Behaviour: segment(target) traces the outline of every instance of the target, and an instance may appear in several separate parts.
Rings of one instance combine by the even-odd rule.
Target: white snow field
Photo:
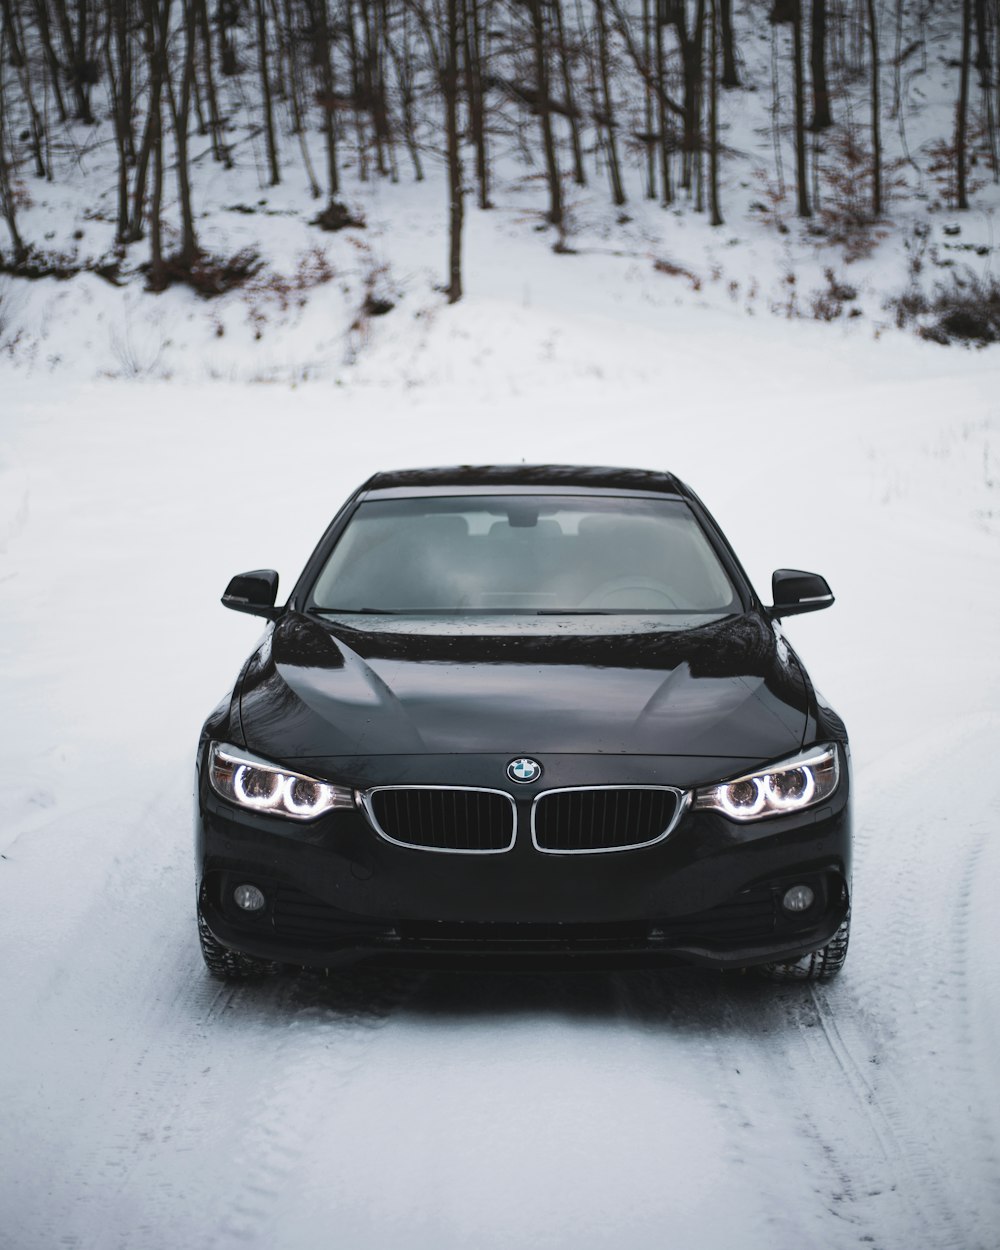
[[[600,317],[565,289],[558,308],[513,294],[474,298],[418,327],[385,334],[347,386],[69,380],[37,369],[0,377],[0,1004],[0,1245],[6,1250],[333,1250],[549,1249],[556,1250],[994,1250],[1000,1243],[1000,768],[1000,394],[996,353],[947,350],[896,335],[878,342],[834,328],[687,308]],[[524,460],[668,467],[694,486],[728,532],[764,596],[776,565],[820,570],[839,597],[831,611],[789,622],[788,633],[853,733],[858,829],[852,950],[841,978],[815,990],[682,969],[662,974],[288,976],[263,985],[227,989],[206,976],[195,938],[190,818],[193,752],[199,723],[231,682],[261,625],[218,606],[231,573],[273,565],[287,588],[344,494],[378,467]]]

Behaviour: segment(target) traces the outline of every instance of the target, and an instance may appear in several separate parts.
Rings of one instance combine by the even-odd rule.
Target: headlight
[[[835,791],[839,782],[839,760],[837,747],[824,744],[762,771],[740,777],[724,783],[696,790],[693,807],[697,809],[716,809],[734,820],[744,822],[799,811],[824,801]]]
[[[355,805],[354,793],[350,788],[334,785],[285,769],[228,744],[211,742],[209,752],[209,778],[213,790],[224,799],[241,807],[298,820],[308,820],[334,809],[353,809]]]

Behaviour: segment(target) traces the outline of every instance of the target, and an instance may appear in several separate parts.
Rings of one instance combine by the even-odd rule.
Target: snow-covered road
[[[745,327],[716,344],[728,367],[709,373],[697,344],[636,381],[623,345],[620,371],[601,381],[538,365],[517,381],[435,382],[351,390],[11,382],[0,403],[0,770],[5,801],[0,831],[0,1245],[6,1250],[216,1250],[259,1245],[280,1250],[495,1247],[607,1248],[993,1250],[1000,1245],[1000,992],[996,978],[1000,714],[1000,392],[987,357],[904,344],[857,344],[840,356],[806,326],[794,341]],[[190,833],[191,754],[198,726],[256,637],[257,625],[217,606],[230,573],[272,564],[287,586],[344,493],[378,466],[519,458],[669,467],[691,482],[722,522],[762,592],[775,565],[817,568],[839,596],[833,610],[788,626],[812,672],[852,729],[858,802],[854,935],[845,974],[818,990],[694,972],[554,977],[363,973],[330,981],[306,975],[232,989],[206,978],[194,938]],[[580,356],[601,327],[575,327]]]

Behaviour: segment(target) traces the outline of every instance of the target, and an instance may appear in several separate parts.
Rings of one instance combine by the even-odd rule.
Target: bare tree
[[[14,264],[20,264],[27,258],[28,250],[19,232],[17,222],[16,199],[11,172],[11,162],[8,156],[9,130],[9,119],[6,107],[6,30],[0,37],[0,209],[6,222],[12,245]]]
[[[586,185],[586,179],[580,130],[580,114],[575,102],[575,93],[573,88],[571,54],[572,50],[566,35],[561,0],[551,0],[555,29],[555,33],[564,93],[564,110],[570,129],[571,148],[573,155],[573,181],[580,186]],[[583,26],[579,0],[577,0],[577,10],[580,28]]]
[[[616,141],[614,107],[611,89],[607,26],[605,18],[604,0],[594,0],[596,22],[598,38],[598,56],[602,93],[602,113],[598,118],[599,123],[603,122],[613,203],[617,206],[621,206],[627,201],[622,181]]]
[[[166,261],[163,254],[161,217],[164,167],[163,148],[162,100],[169,70],[167,46],[172,0],[143,0],[143,17],[145,50],[150,82],[150,102],[145,136],[136,185],[131,237],[141,237],[134,233],[140,229],[145,188],[145,163],[151,156],[153,165],[153,183],[150,210],[150,262],[148,274],[148,287],[155,291],[163,290],[168,282]]]
[[[710,38],[709,42],[710,56],[709,83],[709,176],[711,225],[715,228],[725,223],[720,208],[718,177],[718,89],[719,27],[718,0],[709,0]]]
[[[802,25],[801,0],[774,0],[770,14],[770,20],[773,25],[790,25],[792,33],[794,89],[794,137],[796,164],[797,207],[798,215],[804,218],[811,217],[812,213],[809,197],[806,142]]]
[[[832,126],[833,122],[830,106],[830,95],[827,77],[826,52],[827,18],[827,0],[812,0],[810,28],[810,68],[812,87],[812,117],[808,128],[814,132],[819,132]]]
[[[267,20],[265,0],[255,0],[255,10],[258,45],[258,64],[270,181],[271,186],[279,185],[281,180],[275,132],[269,58]]]
[[[192,92],[195,76],[195,54],[196,32],[194,0],[182,0],[183,33],[183,60],[179,92],[175,88],[168,64],[166,71],[166,78],[175,145],[175,161],[178,184],[178,198],[181,216],[181,244],[173,264],[184,270],[190,270],[197,259],[199,252],[194,223],[188,151],[188,134]]]
[[[481,12],[484,0],[465,0],[462,7],[464,16],[463,47],[469,122],[476,154],[476,173],[478,189],[478,204],[481,209],[490,209],[489,162],[487,147],[485,94],[483,82],[483,33],[481,27]]]
[[[548,59],[548,32],[544,17],[544,0],[528,0],[531,18],[535,62],[537,109],[541,128],[549,191],[549,205],[548,219],[553,225],[561,227],[563,223],[563,212],[561,180],[553,130]]]
[[[871,63],[871,94],[870,99],[871,113],[872,157],[872,213],[874,218],[880,218],[882,211],[882,167],[880,117],[880,65],[878,32],[875,0],[867,0],[868,25]]]
[[[64,51],[64,61],[76,100],[76,118],[86,124],[94,124],[90,95],[90,89],[97,79],[97,66],[88,53],[92,34],[88,0],[77,0],[75,29],[67,4],[67,0],[52,0]]]
[[[967,145],[968,111],[971,28],[971,0],[962,0],[962,28],[959,94],[956,111],[955,148],[957,199],[957,208],[964,211],[969,208],[967,184]]]
[[[461,244],[464,208],[458,114],[459,78],[459,61],[461,38],[460,0],[447,0],[446,55],[442,80],[446,109],[446,132],[449,181],[449,272],[448,303],[456,303],[462,295]]]
[[[728,89],[738,88],[740,84],[735,55],[735,44],[732,20],[732,0],[718,0],[718,6],[721,34],[723,69],[719,84]]]

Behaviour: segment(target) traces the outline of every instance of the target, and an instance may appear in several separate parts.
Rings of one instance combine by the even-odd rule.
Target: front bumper
[[[390,844],[377,835],[361,810],[334,812],[311,823],[297,823],[236,808],[214,795],[199,768],[196,838],[199,907],[211,932],[224,945],[262,958],[298,965],[336,967],[363,960],[459,967],[484,963],[505,967],[629,967],[681,963],[727,968],[794,959],[828,943],[849,909],[851,827],[847,760],[839,789],[827,804],[803,813],[740,825],[713,811],[687,811],[672,834],[661,843],[635,850],[580,856],[541,854],[520,833],[511,851],[497,855],[435,854]],[[546,761],[546,785],[577,784],[582,776],[621,785],[621,771],[663,784],[684,784],[663,775],[666,763],[576,756],[562,779],[558,760]],[[805,914],[788,915],[779,901],[787,888],[800,881],[812,886],[817,900]],[[258,913],[241,912],[232,899],[235,886],[254,883],[264,894],[267,906]],[[520,829],[527,830],[532,787],[516,793]],[[477,784],[475,763],[464,759],[463,784]],[[401,763],[384,759],[386,777],[400,776]]]

